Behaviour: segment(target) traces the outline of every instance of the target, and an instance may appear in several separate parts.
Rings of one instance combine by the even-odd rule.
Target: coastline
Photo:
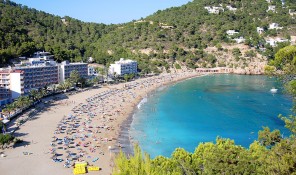
[[[134,145],[138,143],[130,137],[130,128],[134,118],[134,115],[138,107],[138,106],[142,101],[144,99],[154,93],[157,89],[162,87],[171,86],[177,83],[180,83],[187,80],[194,78],[205,76],[207,76],[208,75],[197,74],[192,76],[186,77],[169,82],[164,83],[152,89],[151,89],[144,94],[142,98],[138,99],[137,98],[136,104],[133,109],[129,114],[127,118],[121,124],[119,133],[118,138],[117,138],[119,142],[116,143],[118,144],[122,144],[123,146],[123,148],[120,150],[124,153],[128,156],[131,155],[133,155],[133,151]],[[119,150],[121,149],[115,149],[114,152],[117,153],[121,151]]]
[[[26,123],[19,128],[16,133],[25,143],[12,149],[2,151],[8,156],[4,158],[0,158],[0,168],[4,174],[9,175],[24,173],[22,174],[72,174],[72,168],[64,168],[62,164],[51,161],[51,155],[49,151],[53,136],[63,137],[68,135],[63,134],[57,135],[53,134],[59,125],[64,121],[66,116],[72,113],[74,108],[80,107],[84,104],[89,104],[88,99],[95,99],[96,95],[111,91],[108,97],[101,102],[99,98],[97,104],[104,105],[91,108],[89,108],[98,114],[93,120],[93,125],[103,124],[108,126],[109,129],[100,129],[98,138],[107,138],[107,141],[100,141],[98,149],[93,153],[89,151],[88,156],[92,157],[99,157],[98,161],[91,163],[102,168],[99,174],[108,174],[112,173],[114,156],[119,151],[118,142],[120,142],[122,148],[126,148],[127,152],[132,150],[131,144],[128,131],[133,118],[134,111],[142,99],[148,94],[162,86],[169,85],[187,79],[200,76],[200,74],[193,72],[187,72],[185,73],[163,74],[153,77],[138,79],[134,81],[116,85],[104,86],[98,89],[93,89],[68,96],[64,94],[60,95],[60,99],[46,106],[42,104],[38,106],[44,109],[34,117],[35,119]],[[76,115],[81,118],[80,125],[86,115],[85,113]],[[61,155],[67,154],[65,150],[58,150]],[[28,156],[23,155],[23,152],[30,152],[33,154]],[[110,112],[108,116],[104,114],[106,111]],[[100,114],[98,109],[103,109]],[[87,174],[94,174],[93,171]],[[21,168],[15,169],[16,166]]]

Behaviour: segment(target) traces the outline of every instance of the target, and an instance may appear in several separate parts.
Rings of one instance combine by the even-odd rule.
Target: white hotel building
[[[26,66],[21,66],[12,68],[15,70],[20,70],[24,72],[23,75],[24,79],[23,77],[24,83],[23,82],[24,89],[24,93],[28,93],[29,92],[33,89],[38,89],[52,84],[56,84],[59,82],[58,77],[58,66],[55,61],[43,61],[37,58],[31,58],[33,59],[28,59],[30,60],[30,64]],[[14,85],[17,86],[19,85]]]
[[[59,64],[52,60],[50,55],[45,52],[38,52],[36,55],[40,56],[37,58],[30,58],[26,61],[15,67],[5,68],[0,69],[0,106],[8,103],[22,95],[29,93],[33,89],[39,89],[45,87],[49,85],[56,84],[63,82],[70,77],[70,73],[74,70],[77,70],[81,77],[87,78],[88,72],[88,65],[85,63],[70,63],[66,61]]]
[[[8,103],[11,102],[12,99],[16,98],[21,95],[24,94],[24,90],[23,86],[24,82],[24,78],[23,74],[24,72],[20,70],[13,70],[1,69],[0,72],[0,105],[3,105]]]
[[[110,74],[114,74],[115,73],[120,76],[127,74],[137,73],[137,62],[132,60],[124,60],[124,58],[120,58],[120,60],[119,61],[115,61],[115,64],[110,64],[109,71]]]
[[[59,82],[63,82],[68,78],[70,77],[71,72],[75,70],[79,73],[80,77],[87,78],[88,76],[88,64],[86,63],[69,63],[69,61],[63,61],[59,66]]]
[[[8,103],[22,95],[29,93],[33,89],[39,89],[49,85],[58,83],[58,65],[53,61],[47,61],[49,62],[43,61],[38,58],[31,58],[26,65],[9,68],[5,68],[0,71],[0,106]]]

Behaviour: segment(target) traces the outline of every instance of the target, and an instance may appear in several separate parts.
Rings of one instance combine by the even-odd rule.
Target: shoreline
[[[78,93],[68,96],[62,93],[58,99],[51,104],[42,104],[38,105],[43,109],[40,113],[35,114],[34,120],[27,122],[18,129],[15,133],[25,142],[12,149],[2,151],[8,156],[4,158],[0,158],[0,168],[4,174],[8,175],[19,174],[46,174],[72,174],[72,168],[64,168],[62,163],[52,162],[52,149],[63,147],[56,151],[60,158],[65,160],[68,151],[73,152],[77,155],[82,153],[77,148],[83,151],[82,159],[87,161],[92,164],[101,168],[100,174],[108,174],[112,173],[113,167],[113,162],[116,152],[120,150],[117,143],[120,142],[120,147],[124,148],[128,151],[132,151],[131,142],[129,135],[129,131],[133,116],[135,110],[140,101],[150,93],[160,87],[176,83],[187,79],[201,76],[201,74],[194,72],[185,72],[180,73],[164,74],[152,77],[148,77],[125,83],[107,86]],[[70,143],[72,148],[68,148],[63,145],[57,147],[53,147],[52,144],[56,144],[54,137],[61,139],[69,138],[73,138]],[[57,134],[56,132],[63,127],[72,129],[71,134],[63,132]],[[79,127],[73,128],[73,124],[71,120],[75,121]],[[81,142],[83,143],[88,142],[87,147],[77,144]],[[29,152],[33,155],[23,155],[24,152]],[[68,120],[70,115],[76,116]],[[96,157],[98,161],[91,161]],[[92,171],[87,174],[95,174]],[[91,137],[84,137],[90,134]],[[22,168],[15,169],[15,166]],[[76,135],[74,139],[72,135]],[[79,135],[84,135],[83,138]],[[91,128],[87,129],[89,125]]]
[[[159,86],[156,87],[145,93],[143,97],[138,100],[132,111],[131,111],[129,115],[123,122],[120,127],[120,129],[118,137],[118,141],[120,141],[121,144],[122,142],[124,147],[121,151],[127,155],[125,156],[133,155],[134,144],[138,144],[137,141],[131,139],[130,132],[130,128],[132,123],[134,119],[134,115],[136,111],[137,109],[138,111],[138,106],[142,101],[144,99],[149,97],[158,89],[163,87],[172,86],[178,83],[195,78],[204,76],[208,76],[206,75],[198,74],[188,77],[186,77],[169,82],[164,83]],[[120,150],[116,150],[115,153],[118,153]],[[118,145],[119,143],[117,141],[117,143]]]

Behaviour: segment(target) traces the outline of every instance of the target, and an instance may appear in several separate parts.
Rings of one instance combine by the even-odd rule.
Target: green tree
[[[267,127],[263,127],[263,130],[259,131],[258,136],[258,140],[262,145],[270,148],[270,147],[275,145],[277,143],[281,141],[281,135],[279,130],[275,130],[271,132],[269,128]]]
[[[38,90],[34,89],[32,90],[31,90],[29,95],[32,100],[35,101],[39,101],[43,96]]]
[[[255,51],[251,50],[247,51],[246,50],[245,56],[248,57],[252,58],[256,56],[256,55]]]
[[[121,151],[119,154],[115,162],[116,166],[113,172],[114,175],[128,174],[133,175],[157,175],[153,168],[153,166],[151,166],[151,160],[148,154],[144,154],[144,158],[142,152],[138,145],[135,145],[134,148],[134,155],[132,156],[128,159],[127,158]]]
[[[126,83],[129,79],[129,75],[127,74],[126,74],[123,76],[125,81]]]
[[[12,104],[7,104],[3,110],[2,111],[3,113],[7,113],[9,117],[11,113],[11,112],[15,111],[16,107],[14,103],[10,103]]]
[[[192,165],[192,154],[189,153],[185,151],[186,150],[182,148],[178,148],[173,152],[172,157],[172,161],[176,162],[177,166],[181,167],[180,168],[180,171],[182,171],[182,174],[192,175],[195,174],[194,169]]]
[[[87,83],[87,79],[82,77],[80,77],[78,81],[78,84],[82,85],[81,86],[81,88],[85,87]]]
[[[30,105],[31,105],[32,102],[28,96],[21,96],[19,97],[18,97],[16,101],[15,100],[16,106],[17,108],[21,108],[21,109],[26,107]]]
[[[79,72],[76,70],[72,71],[70,74],[69,81],[73,84],[77,85],[77,84],[79,81],[81,77],[80,76]]]
[[[286,74],[295,73],[296,71],[295,69],[296,65],[296,46],[288,46],[279,50],[275,55],[275,59],[272,61],[271,62],[272,65],[276,66],[277,69],[283,70],[287,71],[285,72]]]
[[[177,63],[175,63],[175,68],[177,69],[181,69],[181,66]]]
[[[266,65],[264,68],[264,73],[267,75],[274,75],[276,70],[275,66]]]
[[[232,50],[232,54],[237,57],[241,56],[242,55],[240,49],[239,48],[235,48]]]

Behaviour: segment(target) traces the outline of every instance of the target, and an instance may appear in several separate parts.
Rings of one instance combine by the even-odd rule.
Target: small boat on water
[[[270,92],[273,93],[277,93],[278,89],[277,89],[273,87],[274,88],[270,89]]]

